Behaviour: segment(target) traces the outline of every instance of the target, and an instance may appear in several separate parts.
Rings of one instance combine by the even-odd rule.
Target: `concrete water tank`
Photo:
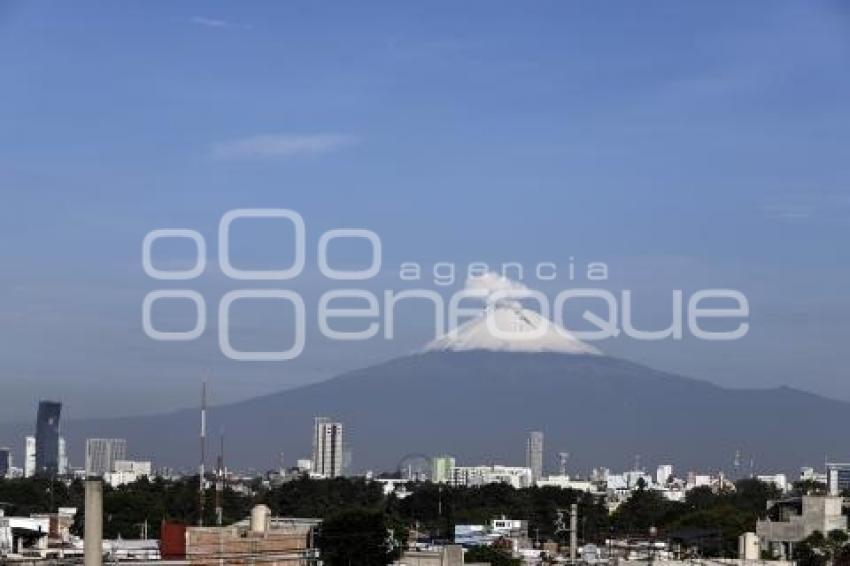
[[[252,510],[251,515],[250,528],[252,532],[260,533],[264,533],[268,531],[270,526],[270,522],[271,512],[269,507],[263,504],[255,506]]]

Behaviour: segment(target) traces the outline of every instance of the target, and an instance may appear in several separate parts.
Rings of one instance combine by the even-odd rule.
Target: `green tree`
[[[369,509],[350,509],[332,515],[324,520],[317,537],[317,544],[320,550],[323,562],[329,566],[384,566],[399,556],[406,541],[406,533],[398,533],[398,525],[392,525],[385,514],[381,511]],[[391,537],[390,526],[395,527]]]
[[[645,535],[649,533],[649,529],[654,526],[659,528],[672,522],[686,507],[681,503],[671,502],[666,499],[658,491],[643,489],[638,489],[632,493],[629,499],[617,508],[612,518],[613,527],[616,533],[627,535]]]
[[[850,538],[844,530],[835,529],[828,532],[826,539],[826,547],[827,553],[831,561],[835,562],[844,551]]]
[[[360,478],[356,479],[340,478],[324,480],[314,480],[304,477],[282,484],[259,495],[258,501],[267,504],[275,515],[305,517],[325,518],[341,510],[354,508],[383,509],[385,499],[380,485]]]
[[[850,546],[848,542],[850,538],[844,530],[832,530],[825,537],[820,531],[816,531],[795,546],[794,557],[801,566],[822,566],[826,564],[844,565],[850,563]]]
[[[797,561],[799,566],[823,566],[827,563],[828,559],[827,553],[825,549],[826,545],[826,539],[821,531],[816,531],[807,538],[795,545],[793,553],[793,558]]]

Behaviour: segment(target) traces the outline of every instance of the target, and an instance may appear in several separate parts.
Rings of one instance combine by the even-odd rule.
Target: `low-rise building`
[[[802,467],[800,473],[799,481],[803,481],[814,482],[825,484],[828,482],[827,474],[818,472],[812,467]]]
[[[48,516],[30,517],[9,517],[0,515],[0,557],[5,558],[11,556],[23,557],[46,558],[49,546],[50,520]]]
[[[596,491],[596,485],[594,482],[587,480],[572,479],[567,475],[558,475],[554,476],[549,476],[538,480],[536,485],[539,487],[558,487],[564,489],[570,489],[587,492],[592,492]]]
[[[152,472],[152,462],[145,461],[115,460],[113,466],[112,471],[104,475],[104,481],[112,487],[117,487],[135,482],[144,477],[150,477]]]
[[[839,495],[846,490],[850,490],[850,463],[826,463],[826,481],[829,492],[829,495]]]
[[[316,559],[313,541],[314,529],[322,522],[318,519],[283,518],[271,517],[268,506],[258,505],[252,511],[250,518],[230,526],[216,527],[187,527],[180,529],[184,536],[163,536],[162,556],[172,558],[179,558],[182,553],[190,564],[243,564],[256,563],[258,555],[262,557],[263,564],[271,566],[289,566],[306,563],[310,559]],[[181,538],[185,546],[181,547]]]
[[[393,563],[393,566],[464,566],[464,549],[459,545],[446,545],[448,546],[437,547],[429,549],[414,549],[405,551],[400,559]]]
[[[528,534],[528,522],[524,520],[516,520],[503,517],[491,520],[489,525],[455,525],[454,542],[465,547],[478,546],[489,546],[498,543],[510,546],[513,552],[517,552],[521,549],[530,548],[531,544]]]
[[[515,467],[496,465],[490,466],[457,466],[452,469],[450,484],[456,486],[462,486],[471,487],[497,483],[504,483],[518,489],[529,487],[533,484],[531,468],[525,467]]]
[[[772,485],[782,491],[787,491],[790,489],[790,485],[785,474],[779,473],[780,474],[764,475],[759,475],[755,478],[764,483]]]
[[[816,531],[826,534],[833,530],[847,530],[847,517],[842,514],[842,498],[835,496],[803,496],[801,497],[768,502],[768,515],[766,519],[757,521],[756,530],[762,549],[770,551],[774,557],[783,558],[793,556],[793,546]]]

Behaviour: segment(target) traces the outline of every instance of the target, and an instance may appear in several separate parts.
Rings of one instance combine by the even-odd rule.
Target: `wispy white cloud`
[[[794,221],[795,220],[806,220],[812,217],[815,212],[815,206],[808,203],[771,203],[762,206],[762,211],[769,217],[774,219]]]
[[[252,25],[202,16],[195,16],[189,19],[190,23],[201,26],[210,28],[229,29],[251,29]]]
[[[795,221],[806,221],[816,218],[821,221],[840,219],[846,220],[850,207],[850,198],[845,194],[822,192],[814,192],[804,195],[792,196],[763,204],[760,210],[768,217],[776,220]]]
[[[473,291],[483,290],[491,294],[496,292],[511,291],[525,291],[529,289],[522,283],[508,278],[501,274],[491,271],[480,275],[472,276],[468,277],[465,283],[465,289]]]
[[[525,284],[508,278],[501,274],[491,271],[480,275],[470,276],[466,279],[465,286],[465,290],[481,293],[481,297],[485,303],[490,303],[494,294],[499,293],[517,293],[521,294],[529,290]],[[499,301],[499,303],[517,306],[520,302],[510,299],[505,298]]]
[[[221,159],[282,158],[304,155],[316,155],[326,153],[356,144],[360,140],[355,136],[344,134],[265,134],[221,142],[213,145],[212,152],[214,157]]]

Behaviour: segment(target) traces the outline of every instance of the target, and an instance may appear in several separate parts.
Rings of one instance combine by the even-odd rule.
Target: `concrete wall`
[[[394,564],[397,566],[464,566],[464,557],[463,548],[459,545],[449,545],[437,551],[408,551]]]
[[[189,527],[186,531],[186,559],[195,564],[218,564],[221,558],[228,564],[252,563],[251,556],[262,555],[264,565],[285,564],[298,564],[300,558],[308,548],[309,533],[275,532],[273,529],[264,533],[256,533],[232,526],[230,527]]]

